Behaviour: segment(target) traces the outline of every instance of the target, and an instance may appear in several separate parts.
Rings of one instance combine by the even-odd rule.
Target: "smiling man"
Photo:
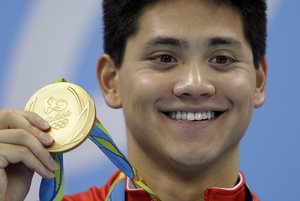
[[[123,108],[125,118],[128,143],[128,158],[143,178],[146,185],[154,194],[148,194],[145,187],[136,185],[120,172],[114,174],[104,188],[92,188],[88,191],[71,196],[66,196],[63,200],[121,200],[204,201],[239,201],[258,200],[254,193],[249,190],[245,183],[245,178],[239,169],[239,144],[248,127],[254,108],[260,107],[264,102],[267,67],[265,53],[266,17],[266,2],[262,0],[243,1],[225,0],[154,0],[150,1],[122,0],[104,0],[105,44],[105,53],[100,57],[97,70],[98,79],[106,103],[113,108]],[[51,163],[40,156],[29,162],[14,160],[14,162],[22,162],[45,177],[50,177],[55,168]],[[18,121],[21,115],[34,126],[41,130],[46,128],[32,120],[34,115],[23,112],[6,111],[1,114],[18,113],[10,116],[11,121]],[[6,140],[2,137],[3,144],[9,144],[10,151],[14,152],[13,140]],[[2,121],[2,136],[9,136],[5,132],[9,127]],[[12,159],[1,166],[3,172],[7,171]],[[50,144],[36,135],[39,142],[46,146]],[[2,158],[17,157],[2,152]],[[32,150],[33,145],[22,144]],[[43,152],[45,158],[50,158]]]

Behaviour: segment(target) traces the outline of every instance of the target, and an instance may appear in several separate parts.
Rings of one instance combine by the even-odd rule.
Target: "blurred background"
[[[8,107],[19,109],[23,109],[28,99],[39,89],[57,79],[63,77],[69,81],[79,84],[88,91],[96,103],[97,107],[97,116],[113,137],[118,146],[126,153],[126,143],[122,111],[109,109],[105,104],[101,95],[96,78],[95,71],[98,57],[103,51],[102,35],[101,4],[100,0],[75,1],[71,0],[48,0],[40,1],[28,0],[24,1],[14,0],[5,0],[0,2],[0,108]],[[281,0],[269,0],[268,19],[268,43],[267,52],[269,67],[266,103],[263,107],[256,110],[248,131],[242,142],[241,151],[241,169],[246,175],[248,186],[258,194],[262,201],[299,201],[300,185],[300,161],[299,157],[300,149],[300,125],[298,116],[300,97],[300,69],[298,62],[300,43],[300,1],[294,0],[285,1]],[[105,184],[107,179],[116,169],[93,143],[87,140],[84,144],[71,152],[65,154],[65,194],[71,194],[86,190],[91,186],[99,186]],[[38,194],[40,177],[35,174],[31,189],[25,201],[38,200]]]

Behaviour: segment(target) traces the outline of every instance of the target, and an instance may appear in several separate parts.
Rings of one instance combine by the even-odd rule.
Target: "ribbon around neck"
[[[143,178],[139,175],[137,171],[122,152],[121,152],[117,146],[113,141],[110,135],[97,118],[90,134],[88,138],[113,162],[115,166],[119,169],[130,179],[134,182],[136,186],[142,188],[151,196],[156,200],[158,200],[158,198],[146,183]],[[51,155],[58,165],[59,167],[55,173],[55,177],[51,179],[42,179],[40,186],[39,197],[41,201],[61,201],[63,197],[64,193],[64,177],[63,158],[63,154],[52,154]],[[66,80],[62,78],[54,82],[66,82]]]

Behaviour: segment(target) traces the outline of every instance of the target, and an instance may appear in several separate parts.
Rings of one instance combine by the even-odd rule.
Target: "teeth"
[[[190,112],[188,112],[187,115],[187,120],[188,120],[192,121],[195,120],[195,116],[194,113]]]
[[[208,119],[208,111],[207,113],[205,112],[204,112],[200,114],[202,114],[202,119]]]
[[[170,112],[169,115],[172,119],[183,120],[187,120],[191,121],[198,120],[208,120],[212,119],[216,116],[215,113],[216,112],[211,111],[203,112],[199,112],[195,113],[191,112],[178,111],[176,112]]]
[[[187,112],[181,112],[181,119],[187,119]]]
[[[177,120],[181,119],[181,112],[173,112],[176,114],[176,118]]]
[[[197,113],[195,113],[194,117],[195,115],[195,120],[202,120],[201,112]]]

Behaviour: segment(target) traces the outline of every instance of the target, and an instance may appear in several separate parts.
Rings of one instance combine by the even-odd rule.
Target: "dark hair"
[[[127,38],[137,32],[140,15],[145,8],[163,0],[103,0],[104,36],[104,51],[111,56],[114,61],[116,66],[120,67],[123,59]],[[236,8],[241,15],[244,28],[244,34],[251,47],[253,55],[253,62],[255,67],[258,68],[259,64],[265,54],[266,44],[266,25],[267,21],[266,12],[266,0],[211,0],[220,4],[224,4]]]

